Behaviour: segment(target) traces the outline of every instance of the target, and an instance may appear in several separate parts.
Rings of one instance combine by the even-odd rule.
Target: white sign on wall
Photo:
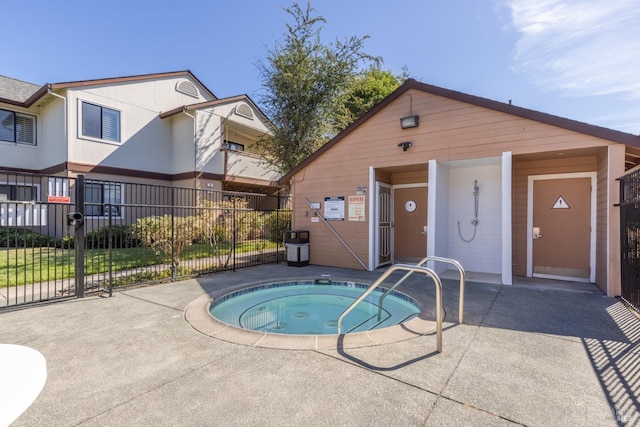
[[[324,204],[324,220],[338,220],[343,221],[345,217],[344,196],[335,196],[333,197],[326,197]]]
[[[348,201],[349,208],[349,212],[348,221],[365,221],[365,195],[356,195],[354,196],[349,196]]]
[[[553,209],[570,209],[570,207],[567,203],[562,196],[559,196],[557,200],[554,204],[552,208]]]

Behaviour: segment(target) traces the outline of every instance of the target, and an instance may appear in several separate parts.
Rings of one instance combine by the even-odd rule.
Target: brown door
[[[427,223],[427,187],[412,187],[410,188],[394,188],[394,260],[398,262],[416,262],[427,256],[426,255],[427,240],[425,230]]]
[[[533,180],[533,256],[532,263],[534,276],[556,278],[572,280],[586,280],[590,279],[591,227],[591,177],[579,178]]]

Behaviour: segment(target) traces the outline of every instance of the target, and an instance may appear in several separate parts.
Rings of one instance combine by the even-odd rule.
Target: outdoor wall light
[[[400,119],[401,127],[403,129],[418,127],[419,123],[419,116],[417,115],[414,115],[410,116],[404,117]]]
[[[398,147],[403,149],[403,151],[406,151],[412,146],[412,142],[406,141],[408,142],[404,142],[400,143],[397,145]]]

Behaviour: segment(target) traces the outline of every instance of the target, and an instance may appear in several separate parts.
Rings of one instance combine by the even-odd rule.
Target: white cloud
[[[496,0],[498,4],[507,8],[510,16],[509,26],[519,34],[516,49],[514,69],[528,76],[539,87],[548,91],[556,91],[565,96],[617,95],[632,99],[640,99],[640,8],[637,0]]]

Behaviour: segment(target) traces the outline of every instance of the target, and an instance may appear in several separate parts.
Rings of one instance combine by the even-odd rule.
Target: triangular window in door
[[[559,196],[558,198],[552,207],[552,209],[570,209],[570,207],[566,202],[562,196]]]

